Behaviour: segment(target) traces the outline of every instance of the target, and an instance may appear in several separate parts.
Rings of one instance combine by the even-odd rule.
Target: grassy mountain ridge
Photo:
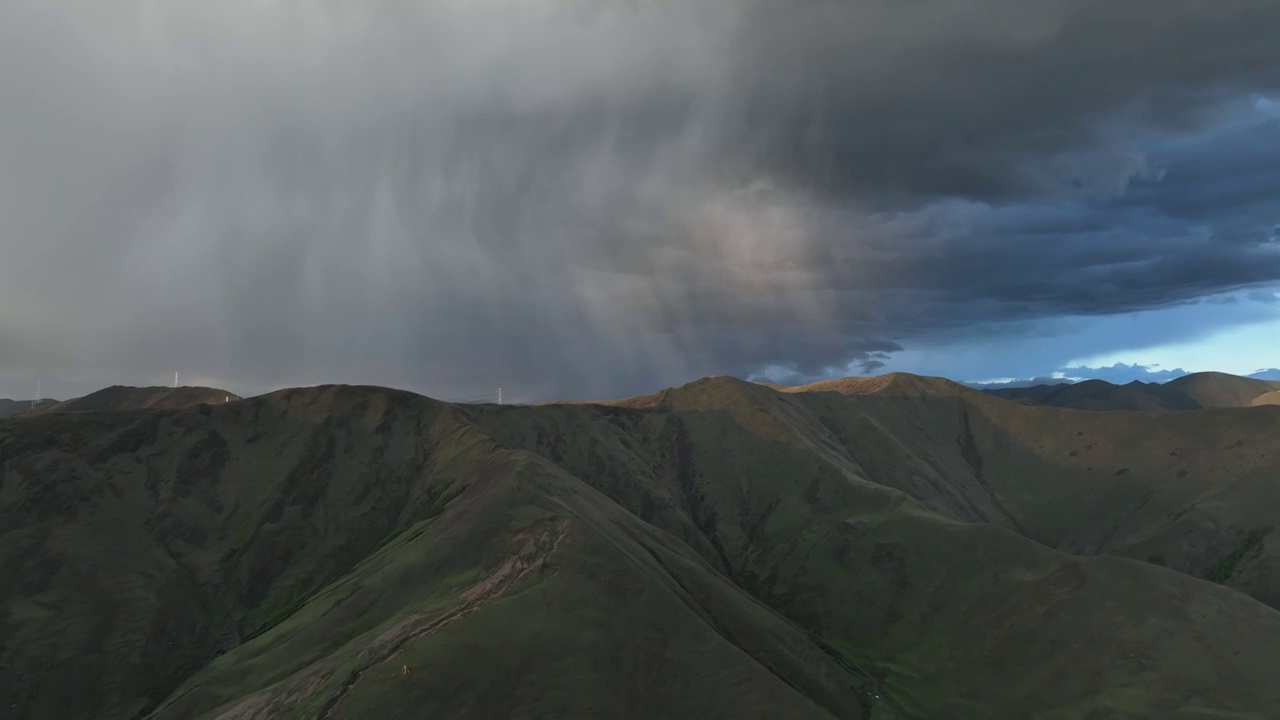
[[[1280,465],[1280,414],[1268,408],[1225,409],[1184,413],[1103,413],[1021,405],[970,392],[902,400],[870,396],[803,395],[824,426],[840,437],[850,457],[878,483],[904,490],[937,511],[960,520],[989,522],[1007,527],[1046,545],[1076,554],[1114,553],[1163,563],[1205,579],[1249,536],[1271,533],[1273,509],[1280,504],[1277,469]],[[1274,606],[1280,606],[1280,591],[1268,570],[1259,574],[1237,573],[1230,583]],[[1275,543],[1263,544],[1250,557],[1259,569],[1271,567]]]
[[[220,404],[240,399],[237,395],[219,389],[195,386],[165,387],[147,387],[111,386],[85,396],[51,404],[37,409],[38,412],[55,412],[118,411],[122,410],[178,408],[201,404]]]
[[[378,388],[325,387],[285,391],[218,406],[40,415],[0,424],[0,573],[24,580],[0,591],[0,691],[24,717],[214,718],[419,716],[536,717],[1081,717],[1270,717],[1280,695],[1266,680],[1280,664],[1280,613],[1231,588],[1276,605],[1272,532],[1279,413],[1274,408],[1118,415],[1019,405],[936,379],[888,376],[784,390],[719,377],[620,403],[526,407],[450,405]],[[85,679],[68,692],[66,673]]]
[[[766,580],[774,578],[767,586],[776,587],[779,573],[786,573],[793,563],[769,563],[767,554],[759,555],[761,547],[789,547],[797,545],[805,550],[805,557],[816,554],[806,541],[789,536],[769,538],[768,529],[775,526],[804,528],[805,533],[812,532],[818,520],[809,517],[799,520],[789,517],[796,509],[794,503],[788,504],[786,499],[801,489],[816,500],[823,497],[824,483],[812,481],[794,486],[782,497],[756,498],[732,487],[718,488],[725,494],[713,503],[718,507],[743,508],[733,515],[742,514],[746,517],[733,524],[723,522],[726,513],[704,513],[700,530],[705,539],[701,545],[714,547],[722,566],[728,566],[730,573],[746,579],[744,583],[749,585],[752,577],[764,576]],[[762,409],[754,402],[762,396],[769,397],[767,392],[745,384],[734,385],[730,380],[703,381],[669,393],[663,402],[668,406],[690,410],[701,407],[705,410],[706,397],[714,397],[716,409],[728,415],[735,423],[751,429],[750,435],[757,440],[779,430],[785,423],[778,417],[792,412],[794,408],[779,407],[774,414]],[[743,454],[753,454],[750,448],[727,448],[713,444],[707,455],[712,458],[708,463],[714,470],[710,475],[739,477],[752,470],[776,479],[772,465],[784,451],[777,448],[749,459],[740,459]],[[789,615],[808,619],[817,624],[830,621],[821,602],[816,606],[799,598],[816,596],[823,586],[831,582],[830,578],[843,577],[853,568],[843,568],[820,574],[825,580],[817,584],[803,574],[780,583],[782,587],[805,588],[807,593],[778,594],[777,600]],[[856,454],[851,462],[846,462],[840,474],[845,482],[834,482],[831,487],[847,490],[849,486],[860,487],[872,495],[886,492],[883,485],[862,482],[851,483],[859,465],[865,468],[870,464],[865,457],[857,459]],[[886,615],[874,617],[873,623],[893,624],[894,618],[913,617],[912,609],[905,611],[892,605],[885,607],[881,598],[900,595],[890,585],[870,594],[869,601],[880,603]],[[555,455],[560,463],[587,468],[595,461],[590,454],[576,460],[568,450],[560,449],[552,436],[546,452]],[[942,652],[935,647],[921,653],[921,667],[911,669],[911,674],[922,677],[937,676],[939,668],[923,666],[924,658],[935,658]],[[897,495],[900,508],[908,508],[911,516],[923,515],[930,518],[929,526],[938,521],[937,516]],[[663,512],[648,510],[658,501],[650,500],[647,505],[643,502],[632,510],[643,516],[663,517]],[[903,694],[913,697],[930,697],[947,693],[923,688],[916,688]],[[696,517],[671,530],[678,536],[688,536],[691,532],[689,525],[699,525]],[[789,468],[804,468],[803,460],[796,456],[780,463]],[[523,419],[509,423],[510,430],[522,432],[531,425]],[[1007,535],[996,543],[1002,550],[984,549],[988,555],[997,555],[1003,550],[1005,542],[1015,543]],[[955,560],[948,556],[945,561],[931,558],[928,564],[935,570]],[[886,644],[899,653],[909,640],[903,639]],[[734,434],[709,429],[711,438],[733,437]],[[868,398],[892,405],[900,405],[902,401],[892,398]],[[611,445],[598,436],[591,444],[594,449]],[[865,638],[873,630],[861,627],[854,635]],[[920,537],[927,533],[917,527],[909,536]],[[785,405],[797,401],[792,397],[777,397]],[[929,717],[931,712],[942,712],[938,706],[927,712],[921,711],[920,716]],[[551,434],[546,428],[532,431],[536,435],[540,431],[545,439]],[[768,516],[769,520],[763,523],[763,538],[752,539],[762,533],[761,516]],[[519,442],[513,437],[496,434],[506,442]],[[962,525],[958,528],[990,528],[986,525]],[[711,489],[697,491],[699,496],[706,491],[709,497],[704,503],[710,502]],[[954,600],[959,601],[954,589],[947,588]],[[875,554],[872,550],[870,557],[864,556],[864,562],[873,560]],[[766,598],[770,590],[757,589]],[[893,566],[894,560],[884,559],[886,565]],[[987,707],[986,712],[996,712],[995,707]],[[809,455],[809,447],[803,447],[801,451]],[[865,497],[861,502],[847,501],[853,504],[865,504]],[[853,597],[856,590],[850,589],[848,597]],[[831,448],[833,454],[839,454],[839,448]],[[662,465],[661,461],[652,462],[648,465]],[[910,547],[910,541],[903,543],[903,548]],[[870,440],[877,445],[882,444],[877,440]],[[667,518],[676,515],[668,511]],[[841,550],[832,550],[839,556]]]

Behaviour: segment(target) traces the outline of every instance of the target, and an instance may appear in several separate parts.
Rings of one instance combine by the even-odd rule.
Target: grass
[[[1248,536],[1243,543],[1234,550],[1210,572],[1208,579],[1212,582],[1224,584],[1230,581],[1238,571],[1241,564],[1254,554],[1260,553],[1267,533],[1263,531],[1255,531]]]
[[[931,396],[927,381],[883,385],[911,396],[781,393],[723,378],[694,384],[633,406],[446,407],[411,396],[368,388],[320,388],[272,394],[199,413],[168,409],[156,424],[136,410],[117,428],[106,413],[68,413],[0,423],[0,445],[11,459],[0,476],[0,573],[24,582],[0,588],[0,693],[30,718],[132,717],[146,707],[151,719],[213,717],[260,696],[280,718],[343,717],[592,717],[617,707],[637,716],[908,718],[1061,717],[1251,717],[1280,699],[1269,677],[1280,663],[1280,614],[1227,589],[1155,566],[1210,567],[1208,577],[1260,593],[1272,579],[1260,562],[1240,570],[1264,545],[1256,532],[1224,559],[1203,554],[1225,542],[1221,528],[1262,526],[1278,507],[1272,473],[1280,420],[1266,409],[1121,417],[1015,405],[965,392]],[[217,467],[200,458],[213,430],[226,441],[227,458]],[[79,678],[71,691],[53,667]]]

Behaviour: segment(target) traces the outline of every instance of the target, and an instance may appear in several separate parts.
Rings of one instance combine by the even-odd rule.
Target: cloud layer
[[[852,366],[873,371],[904,348],[978,336],[1045,318],[1132,312],[1280,281],[1279,218],[1268,204],[1280,180],[1280,112],[1261,98],[1280,90],[1280,4],[1259,2],[1106,2],[743,0],[374,2],[349,7],[315,0],[164,3],[153,0],[11,0],[0,6],[0,373],[5,376],[129,378],[181,369],[249,390],[322,381],[378,382],[446,395],[503,385],[531,397],[584,397],[637,392],[711,373],[748,375],[770,365],[809,376]]]

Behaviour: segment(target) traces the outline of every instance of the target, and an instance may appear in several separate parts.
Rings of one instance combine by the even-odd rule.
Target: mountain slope
[[[0,573],[23,581],[0,587],[0,691],[20,717],[216,718],[315,717],[917,717],[1272,717],[1280,692],[1269,680],[1280,663],[1280,613],[1230,588],[1192,576],[1210,560],[1209,576],[1268,600],[1273,574],[1269,522],[1279,507],[1273,491],[1280,412],[1270,409],[1116,415],[1017,405],[940,380],[901,375],[782,391],[720,377],[618,404],[457,407],[383,389],[333,387],[288,391],[228,404],[122,412],[49,413],[0,423]],[[1158,546],[1176,571],[1144,560]]]
[[[466,490],[452,511],[416,526],[297,611],[307,622],[292,620],[227,656],[191,680],[154,714],[156,718],[250,717],[268,707],[271,717],[313,717],[328,712],[334,717],[586,717],[608,715],[618,706],[639,717],[863,717],[857,691],[863,683],[827,656],[802,633],[712,573],[692,555],[556,470],[526,458],[505,478]],[[246,669],[264,669],[276,683],[264,690],[261,676]]]
[[[531,579],[528,566],[566,543],[575,562],[619,576],[617,591],[634,598],[638,631],[662,634],[684,659],[668,667],[660,645],[641,661],[651,665],[641,682],[627,679],[633,667],[597,664],[622,642],[642,647],[641,638],[574,636],[574,657],[587,664],[568,676],[547,674],[546,703],[585,714],[609,696],[569,693],[586,678],[603,694],[630,682],[637,708],[688,705],[690,714],[713,702],[748,717],[822,716],[816,702],[792,688],[803,686],[848,717],[859,717],[858,681],[794,629],[712,575],[703,579],[688,551],[665,561],[682,569],[689,591],[668,580],[666,589],[645,587],[658,559],[627,572],[616,561],[671,551],[654,542],[618,557],[614,538],[593,539],[590,514],[616,511],[582,508],[580,522],[567,513],[583,490],[529,459],[503,450],[455,418],[453,409],[412,396],[369,389],[326,389],[278,394],[242,403],[183,411],[47,415],[0,427],[5,462],[0,569],[25,583],[5,589],[0,695],[15,699],[19,717],[131,717],[151,711],[177,684],[222,651],[240,647],[208,671],[214,684],[227,681],[216,667],[271,660],[226,697],[196,681],[156,716],[190,717],[262,687],[253,683],[279,669],[301,672],[300,659],[329,659],[351,640],[355,667],[383,656],[368,632],[414,635],[427,612],[460,619]],[[569,626],[603,589],[587,577],[566,588],[558,626]],[[478,712],[485,702],[510,702],[487,689],[492,661],[467,666],[474,692],[448,695]],[[363,702],[331,669],[326,693],[310,698],[366,718]],[[280,642],[315,608],[307,600],[325,604],[326,623],[306,624],[306,637]],[[720,624],[753,641],[749,653],[720,636]],[[678,679],[702,674],[712,686],[685,693]],[[672,617],[659,621],[646,601],[661,597]],[[545,620],[547,592],[525,597]],[[356,574],[327,594],[319,591],[359,565]],[[553,483],[552,494],[526,493],[534,482]],[[694,593],[710,597],[706,611],[683,597]],[[537,637],[529,637],[529,653],[546,652]],[[602,623],[619,608],[600,604]],[[81,618],[85,623],[50,623],[53,617]],[[62,681],[70,673],[79,679],[71,692]]]
[[[1107,413],[1018,405],[973,392],[962,396],[923,397],[908,401],[870,396],[801,395],[816,424],[827,429],[846,453],[875,482],[900,489],[951,518],[999,524],[1046,545],[1076,554],[1112,553],[1162,563],[1201,578],[1216,577],[1275,607],[1280,607],[1280,538],[1266,543],[1275,528],[1274,510],[1280,506],[1280,413],[1271,408],[1225,409],[1184,413]],[[1258,538],[1244,558],[1227,562],[1251,538]]]
[[[1267,405],[1280,405],[1280,389],[1257,397],[1250,404],[1254,406]]]
[[[580,419],[566,413],[559,428],[549,418],[522,417],[491,430],[502,442],[538,448],[561,465],[577,468],[580,475],[593,477],[613,497],[630,497],[629,508],[719,560],[718,565],[748,588],[761,575],[769,581],[766,587],[791,588],[774,599],[785,613],[821,625],[829,610],[813,599],[844,573],[861,570],[860,581],[870,580],[865,570],[873,552],[847,568],[788,577],[797,562],[768,562],[767,547],[792,547],[804,558],[828,556],[808,539],[820,523],[797,508],[795,497],[821,499],[827,485],[806,477],[813,467],[835,466],[847,482],[830,484],[841,489],[860,475],[894,483],[908,478],[885,477],[871,466],[876,450],[889,444],[886,437],[867,437],[868,452],[842,452],[842,441],[821,422],[806,424],[804,403],[817,399],[847,406],[849,399],[826,393],[785,399],[730,380],[713,380],[666,393],[657,407],[702,418],[713,416],[733,418],[734,433],[718,426],[707,430],[712,446],[704,448],[706,477],[735,478],[733,482],[697,488],[693,496],[701,508],[687,520],[667,504],[680,495],[670,488],[652,488],[652,468],[670,465],[661,453],[640,453],[637,448],[661,447],[664,443],[651,436],[644,443],[629,440],[639,428],[619,435],[601,432],[598,423],[584,425]],[[911,669],[922,677],[939,678],[938,667],[927,665],[940,651],[936,646],[919,654],[920,667]],[[932,557],[910,582],[929,588],[940,562]],[[918,687],[888,696],[926,698],[947,695],[946,691]],[[884,616],[872,614],[872,623],[918,615],[890,604]],[[880,603],[903,594],[891,584],[869,594]],[[566,439],[593,432],[586,450],[578,456]],[[883,408],[909,406],[901,399],[867,397],[859,400],[878,403]],[[939,492],[963,493],[948,487],[951,472],[938,472]],[[792,528],[795,534],[769,538],[769,529],[778,523]],[[903,538],[903,547],[913,547],[926,533],[919,529]],[[989,560],[1007,551],[1003,541],[983,551]],[[763,438],[775,439],[800,446],[789,453]],[[971,510],[974,514],[999,512],[990,502]],[[725,447],[722,443],[734,438],[749,438],[742,447]],[[902,653],[905,641],[887,643],[888,653]],[[619,446],[625,453],[609,460],[600,456]],[[777,488],[779,478],[797,477],[789,488]],[[950,586],[945,593],[950,602],[964,602]],[[865,618],[869,609],[853,602],[848,605]],[[624,416],[608,415],[611,425],[625,424]],[[896,467],[896,457],[883,457],[885,469]],[[862,627],[855,635],[864,638],[875,631]],[[944,442],[956,447],[956,434],[948,434]],[[862,597],[851,588],[838,597]],[[866,508],[869,502],[864,498],[849,505]],[[754,592],[765,598],[769,591],[757,586]],[[939,426],[960,414],[946,414]],[[933,401],[926,397],[918,401],[923,408]],[[753,474],[761,478],[758,485],[748,481]],[[815,466],[812,459],[823,456],[824,462]],[[882,420],[877,412],[866,420]],[[972,482],[976,494],[982,482]],[[903,454],[914,449],[903,444]],[[936,708],[918,715],[928,717]],[[1096,658],[1086,663],[1097,668]],[[825,476],[830,470],[815,470]]]

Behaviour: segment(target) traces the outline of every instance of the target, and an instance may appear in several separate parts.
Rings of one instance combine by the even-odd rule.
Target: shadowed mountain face
[[[938,379],[893,375],[778,389],[719,377],[615,404],[459,407],[378,388],[322,387],[182,408],[42,413],[0,423],[0,578],[0,649],[0,694],[16,718],[281,718],[558,717],[897,718],[1275,717],[1280,704],[1280,544],[1273,532],[1280,501],[1280,408],[1268,406],[1173,413],[1099,413],[1017,404]]]
[[[1039,385],[1028,388],[1005,388],[986,390],[989,394],[1007,399],[1051,406],[1089,410],[1186,410],[1216,408],[1249,407],[1257,398],[1280,389],[1280,381],[1271,381],[1212,372],[1187,375],[1165,383],[1145,383],[1138,381],[1119,386],[1102,380],[1088,380],[1077,383],[1064,383],[1053,385]]]

